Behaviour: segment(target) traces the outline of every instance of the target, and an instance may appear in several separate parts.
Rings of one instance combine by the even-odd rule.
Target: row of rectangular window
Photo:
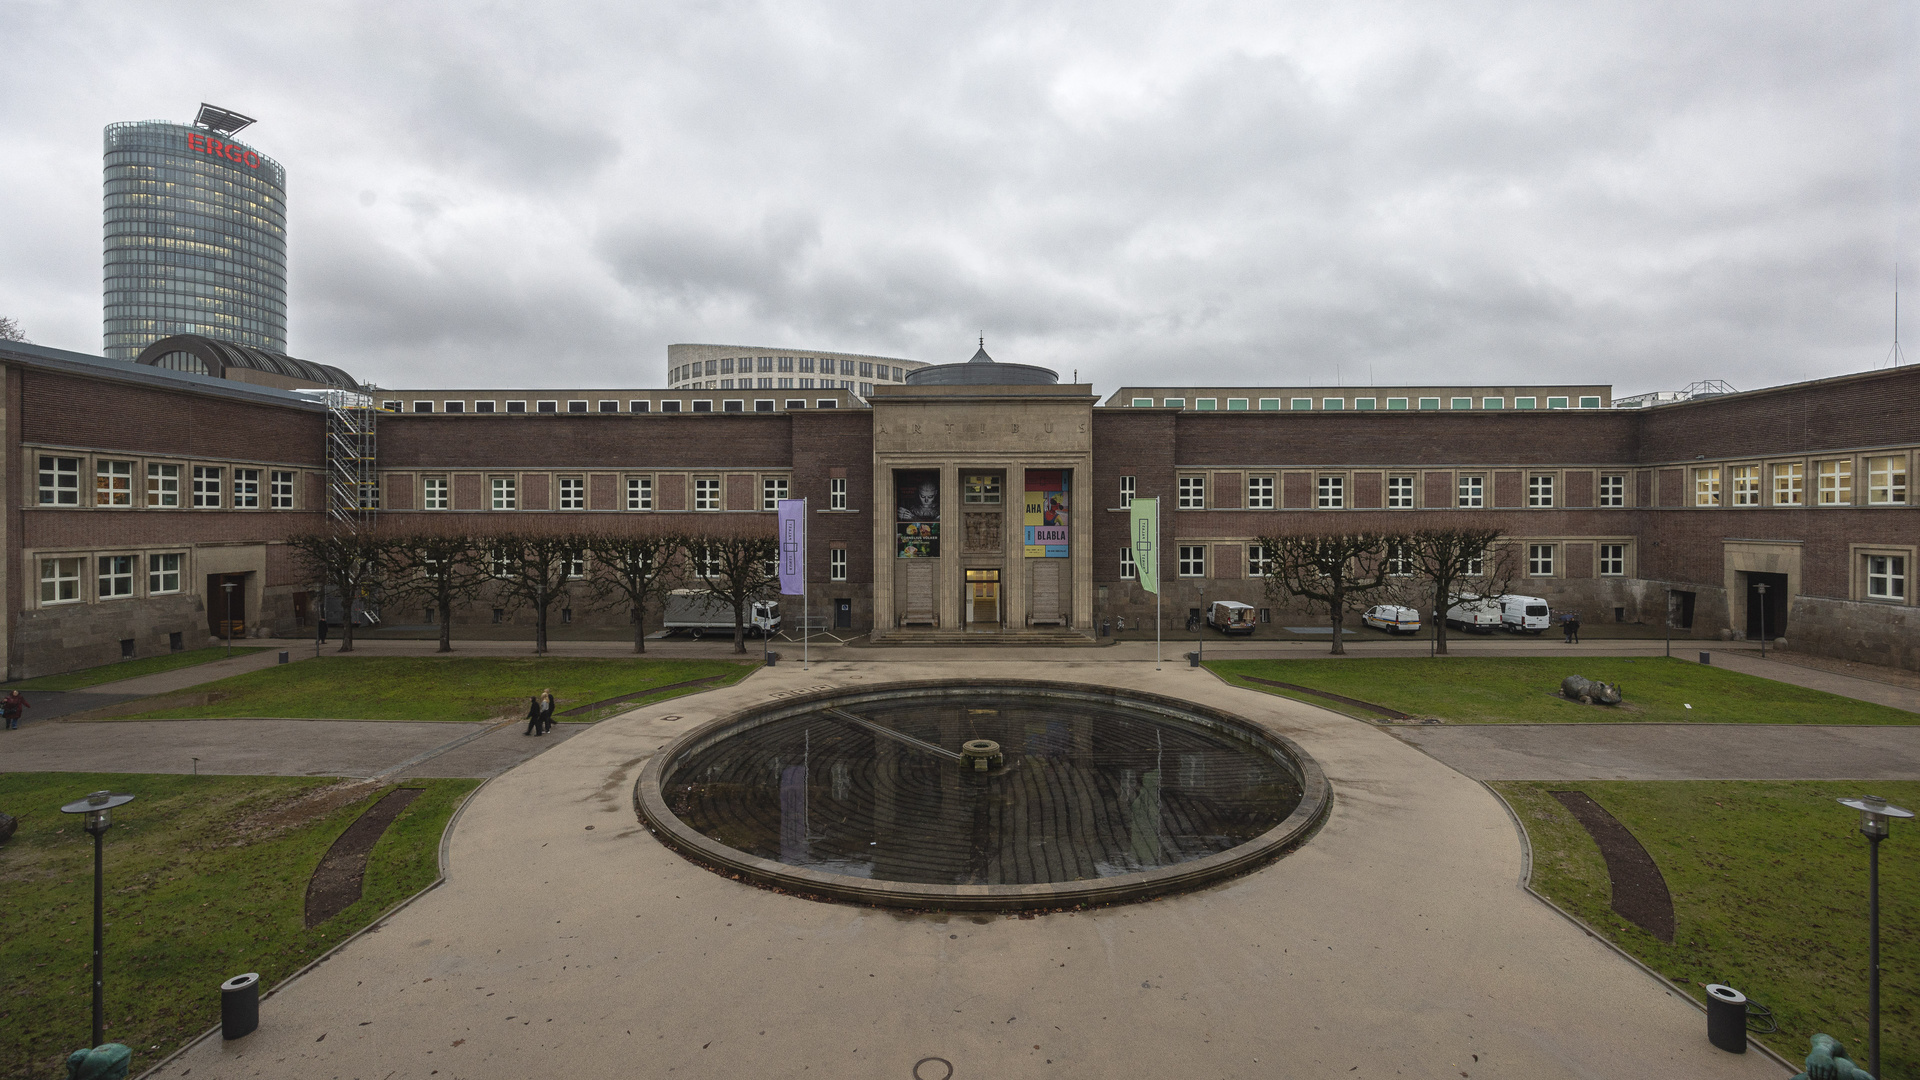
[[[1315,399],[1310,397],[1225,398],[1224,410],[1218,397],[1167,397],[1160,400],[1161,407],[1186,409],[1190,399],[1196,411],[1248,411],[1256,399],[1258,411],[1347,411],[1373,411],[1383,409],[1379,397],[1322,397],[1316,410]],[[1543,399],[1539,396],[1481,397],[1457,397],[1385,397],[1384,411],[1440,411],[1444,400],[1449,411],[1480,410],[1561,410],[1573,407],[1571,397],[1550,396]],[[1579,409],[1598,409],[1603,406],[1600,396],[1582,396],[1577,399]],[[1155,399],[1148,397],[1132,397],[1130,407],[1154,407]]]
[[[1315,507],[1322,509],[1349,509],[1347,475],[1341,473],[1316,476]],[[1204,474],[1178,477],[1176,507],[1183,510],[1208,510],[1206,491],[1208,479]],[[1275,475],[1252,475],[1246,481],[1244,506],[1231,509],[1275,509]],[[1456,475],[1456,507],[1477,509],[1486,507],[1486,476],[1478,474]],[[1413,509],[1415,505],[1415,475],[1388,475],[1386,497],[1387,509]],[[1529,474],[1527,504],[1529,508],[1550,508],[1556,506],[1556,474]],[[1625,507],[1626,474],[1601,474],[1596,504],[1601,507]],[[1135,477],[1120,477],[1120,508],[1129,507],[1135,496]]]
[[[625,480],[625,509],[629,511],[651,511],[655,509],[654,476],[627,476]],[[557,481],[557,511],[586,511],[586,482],[584,476],[560,476]],[[495,476],[489,478],[489,510],[510,511],[519,509],[517,476]],[[446,476],[424,476],[422,480],[421,509],[431,511],[450,510],[450,482]],[[721,481],[718,477],[696,477],[693,482],[693,510],[718,511],[723,509]],[[785,477],[762,477],[761,482],[761,511],[776,511],[778,502],[789,497],[789,479]],[[829,481],[829,509],[846,510],[846,479],[836,478]]]
[[[1178,545],[1176,574],[1183,578],[1206,578],[1210,544]],[[1625,576],[1627,572],[1627,545],[1619,543],[1596,544],[1598,574],[1606,577]],[[1527,577],[1556,577],[1556,544],[1527,544]],[[1265,577],[1272,566],[1264,545],[1248,543],[1245,547],[1245,575],[1249,578]],[[1388,551],[1388,571],[1395,576],[1413,576],[1414,563],[1404,550],[1395,548]],[[1120,579],[1133,581],[1137,576],[1137,566],[1131,548],[1120,549]],[[1477,561],[1467,568],[1467,576],[1474,577],[1482,572]]]
[[[43,606],[83,602],[83,573],[90,561],[94,570],[94,598],[100,601],[135,597],[136,568],[143,562],[138,555],[111,554],[94,556],[56,556],[39,559],[40,602]],[[183,553],[148,554],[144,561],[148,596],[182,592]]]
[[[1806,462],[1782,462],[1766,467],[1771,475],[1770,490],[1764,483],[1762,465],[1754,464],[1701,466],[1693,469],[1693,506],[1706,507],[1804,506],[1808,504],[1808,467]],[[1867,505],[1905,505],[1908,501],[1907,487],[1908,461],[1906,454],[1865,457]],[[1855,461],[1851,458],[1813,461],[1814,506],[1851,506],[1855,496]],[[1771,503],[1763,503],[1763,496],[1770,493]]]
[[[37,455],[37,505],[59,507],[125,507],[176,508],[185,505],[202,509],[262,509],[294,509],[296,472],[215,466],[183,466],[178,464],[150,462],[145,464],[143,492],[135,493],[136,461],[96,458],[93,473],[93,502],[84,505],[81,500],[81,477],[85,459],[79,456]],[[183,480],[191,486],[183,492]],[[191,499],[183,504],[183,495]]]
[[[411,412],[422,414],[434,413],[463,414],[469,411],[478,414],[527,414],[528,400],[418,400],[411,400]],[[715,411],[713,400],[699,399],[688,402],[672,400],[629,399],[626,412],[640,414],[657,411],[664,413],[710,413]],[[794,399],[755,399],[749,411],[746,399],[724,399],[720,411],[728,413],[794,411],[808,408],[807,398]],[[621,413],[620,399],[598,399],[590,403],[596,407],[589,409],[589,400],[566,400],[564,413]],[[536,414],[557,414],[561,412],[559,399],[533,401]],[[384,399],[381,406],[385,412],[407,412],[409,401],[396,399]],[[812,407],[820,409],[837,408],[838,399],[816,399]]]
[[[819,374],[831,375],[836,373],[836,361],[832,358],[796,357],[763,357],[721,358],[682,365],[675,368],[670,381],[677,382],[698,376],[731,375],[737,370],[742,373],[758,372],[763,374],[800,372],[813,373],[818,365]],[[837,366],[841,375],[903,383],[907,370],[903,367],[866,361],[840,360]]]

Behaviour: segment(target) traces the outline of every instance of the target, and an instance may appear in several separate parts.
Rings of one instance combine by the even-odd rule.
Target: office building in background
[[[279,163],[231,137],[254,120],[204,103],[193,125],[148,121],[111,124],[104,131],[104,355],[132,361],[152,342],[174,335],[200,335],[279,353],[286,351],[286,246],[285,171]]]

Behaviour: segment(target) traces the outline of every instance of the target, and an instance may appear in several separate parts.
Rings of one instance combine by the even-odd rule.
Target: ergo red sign
[[[237,145],[226,143],[209,135],[198,133],[189,133],[187,137],[189,149],[243,164],[255,169],[259,168],[259,156],[255,153]]]

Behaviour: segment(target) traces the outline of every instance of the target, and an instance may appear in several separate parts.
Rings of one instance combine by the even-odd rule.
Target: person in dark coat
[[[322,616],[317,622],[318,644],[324,644],[328,642],[329,625],[328,621]]]
[[[530,706],[528,716],[528,726],[523,734],[529,736],[543,734],[542,719],[542,711],[541,698],[536,694],[530,700]]]
[[[555,701],[551,689],[546,689],[539,703],[540,713],[541,734],[551,733],[554,723]]]
[[[1570,616],[1569,624],[1569,634],[1571,643],[1579,644],[1579,634],[1581,626],[1580,618],[1577,611]]]
[[[8,694],[6,698],[0,701],[0,717],[4,718],[6,730],[18,730],[23,711],[31,705],[17,689]]]

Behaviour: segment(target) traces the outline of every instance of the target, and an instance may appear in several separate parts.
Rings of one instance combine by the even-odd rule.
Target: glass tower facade
[[[252,148],[207,129],[156,121],[110,124],[104,132],[104,354],[111,359],[133,360],[150,343],[174,334],[198,334],[280,352],[286,352],[286,253],[285,174],[281,165]]]

